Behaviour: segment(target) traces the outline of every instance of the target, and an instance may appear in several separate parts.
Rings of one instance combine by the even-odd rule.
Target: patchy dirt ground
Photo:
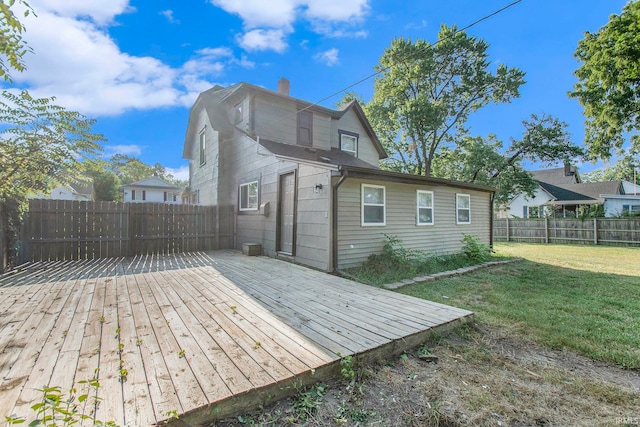
[[[509,332],[475,324],[463,327],[446,337],[437,337],[419,348],[382,366],[353,367],[355,378],[317,385],[309,390],[301,390],[298,396],[281,401],[260,411],[224,421],[217,425],[232,427],[249,425],[362,426],[605,426],[640,425],[640,373],[593,361],[570,352],[546,350]],[[428,362],[425,358],[437,359]]]

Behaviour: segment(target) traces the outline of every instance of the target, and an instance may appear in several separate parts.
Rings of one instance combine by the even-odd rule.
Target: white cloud
[[[173,10],[162,10],[164,11],[160,11],[159,14],[164,16],[170,24],[179,24],[180,22],[179,20],[175,18],[173,14]]]
[[[142,152],[143,147],[136,145],[108,145],[104,147],[105,149],[105,156],[108,157],[118,154],[133,156],[139,156]]]
[[[273,50],[280,53],[284,52],[287,47],[285,36],[293,31],[293,24],[299,17],[310,21],[315,32],[332,37],[367,37],[367,31],[354,31],[338,28],[342,26],[352,27],[359,23],[369,10],[369,0],[214,0],[210,0],[212,4],[230,13],[237,15],[242,19],[246,32],[238,38],[239,45],[249,51],[266,50]]]
[[[170,174],[173,175],[174,179],[183,180],[189,180],[189,167],[188,165],[184,165],[177,168],[174,168],[166,167],[166,171]]]
[[[406,25],[405,26],[406,29],[412,30],[416,30],[425,28],[428,26],[428,22],[426,20],[422,20],[419,22],[413,22]]]
[[[303,2],[308,6],[304,14],[312,20],[320,20],[330,22],[334,22],[339,21],[346,22],[359,19],[368,12],[369,8],[368,4],[368,0],[308,0]]]
[[[296,10],[299,6],[300,0],[272,0],[268,1],[260,0],[211,0],[212,4],[230,13],[240,16],[243,19],[245,27],[249,29],[260,27],[269,27],[274,28],[287,27],[295,20]]]
[[[313,57],[318,61],[322,62],[326,65],[330,67],[339,63],[339,57],[338,59],[339,49],[333,48],[326,51],[318,53]]]
[[[322,34],[327,37],[332,38],[367,38],[369,33],[365,30],[353,30],[349,28],[337,28],[333,25],[318,24],[314,26],[314,30],[318,33]]]
[[[212,81],[229,67],[251,68],[255,65],[245,57],[236,57],[231,49],[224,47],[205,48],[196,52],[192,58],[179,67],[172,67],[151,56],[135,56],[122,52],[106,31],[95,23],[85,19],[80,20],[73,17],[89,12],[78,7],[64,14],[34,6],[38,18],[29,17],[24,19],[27,30],[25,38],[36,54],[28,54],[25,58],[27,70],[14,76],[16,82],[29,88],[34,96],[43,97],[56,96],[56,104],[93,116],[117,115],[131,109],[148,109],[178,105],[190,106],[200,92],[212,86]],[[114,18],[111,14],[102,10],[100,14],[96,7],[91,13],[104,19]],[[118,10],[126,11],[126,1]],[[39,0],[43,5],[48,0]]]
[[[93,20],[96,24],[103,25],[110,23],[114,17],[125,12],[128,13],[135,11],[133,7],[129,6],[129,0],[114,0],[98,1],[76,0],[33,0],[28,3],[36,10],[46,10],[62,17],[74,18],[87,17]]]
[[[239,42],[240,46],[249,51],[264,50],[273,50],[279,53],[285,52],[287,45],[284,40],[285,34],[283,30],[270,30],[256,29],[250,31],[239,37]]]

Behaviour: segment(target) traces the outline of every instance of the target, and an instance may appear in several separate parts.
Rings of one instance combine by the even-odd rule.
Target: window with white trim
[[[470,194],[456,194],[456,224],[471,224],[470,213]]]
[[[361,187],[361,202],[362,210],[361,214],[362,226],[382,226],[386,225],[385,187],[376,185],[362,184]]]
[[[240,185],[239,192],[239,207],[240,211],[249,211],[258,209],[258,182],[256,181],[245,183]]]
[[[359,135],[355,133],[343,131],[339,131],[340,137],[340,150],[349,153],[357,157],[358,143],[358,139]]]
[[[199,138],[199,155],[200,165],[204,165],[206,162],[206,139],[204,130],[200,133]]]
[[[434,221],[433,208],[434,200],[433,191],[417,190],[416,193],[416,210],[417,208],[416,216],[418,225],[433,225]]]

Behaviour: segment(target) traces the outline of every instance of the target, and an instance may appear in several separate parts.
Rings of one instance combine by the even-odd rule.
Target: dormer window
[[[358,141],[359,135],[356,133],[345,131],[339,130],[340,140],[340,149],[343,151],[353,155],[357,157]]]

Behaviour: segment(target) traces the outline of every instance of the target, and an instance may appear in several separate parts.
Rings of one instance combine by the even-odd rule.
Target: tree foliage
[[[89,119],[78,113],[53,104],[54,98],[33,98],[25,89],[17,94],[4,90],[0,102],[0,122],[5,124],[0,132],[0,198],[22,200],[29,194],[44,192],[56,183],[73,177],[73,173],[82,170],[81,158],[95,155],[102,149],[97,141],[103,141],[104,137],[91,131],[94,121]]]
[[[11,81],[10,68],[22,72],[25,68],[23,57],[30,50],[22,38],[22,33],[26,30],[14,12],[16,5],[21,5],[24,9],[23,14],[25,17],[34,12],[29,4],[23,0],[10,0],[0,2],[0,76],[6,81]]]
[[[491,103],[505,103],[519,96],[519,88],[524,82],[524,72],[500,64],[495,71],[491,70],[487,51],[489,46],[485,41],[469,36],[453,27],[442,26],[436,43],[432,44],[424,40],[412,41],[400,38],[393,40],[391,46],[385,50],[376,69],[380,73],[374,84],[374,95],[366,110],[369,119],[388,152],[392,155],[386,164],[389,169],[428,176],[432,174],[432,162],[442,147],[454,145],[461,135],[466,135],[465,125],[470,114]]]
[[[116,154],[108,160],[94,160],[86,162],[88,173],[93,179],[95,200],[114,201],[122,201],[122,195],[120,191],[120,186],[145,179],[153,176],[157,176],[179,187],[185,188],[189,183],[174,178],[172,174],[168,173],[165,167],[159,163],[152,165],[146,164],[136,157],[120,154]]]
[[[584,108],[585,122],[585,143],[588,148],[588,156],[593,159],[609,159],[614,152],[618,153],[623,150],[626,137],[631,133],[634,140],[639,144],[637,132],[640,127],[640,2],[631,1],[623,9],[620,15],[611,15],[609,23],[594,33],[586,32],[584,39],[579,42],[575,55],[583,64],[574,73],[579,80],[570,96],[576,97]]]
[[[504,149],[503,142],[490,134],[488,138],[467,136],[461,138],[454,149],[445,148],[435,157],[433,175],[450,179],[493,186],[499,190],[495,198],[499,203],[508,201],[516,195],[522,193],[532,195],[537,185],[531,174],[525,171],[522,162],[527,161],[551,164],[560,161],[568,161],[582,154],[582,149],[571,142],[567,129],[567,124],[549,115],[538,116],[533,114],[530,119],[523,121],[524,132],[521,139],[511,138],[509,147]]]
[[[597,169],[590,172],[581,174],[582,181],[593,182],[599,182],[621,180],[625,180],[630,182],[634,182],[634,169],[636,172],[636,179],[640,179],[640,175],[638,173],[640,166],[640,150],[633,148],[622,157],[612,164],[603,168]]]

